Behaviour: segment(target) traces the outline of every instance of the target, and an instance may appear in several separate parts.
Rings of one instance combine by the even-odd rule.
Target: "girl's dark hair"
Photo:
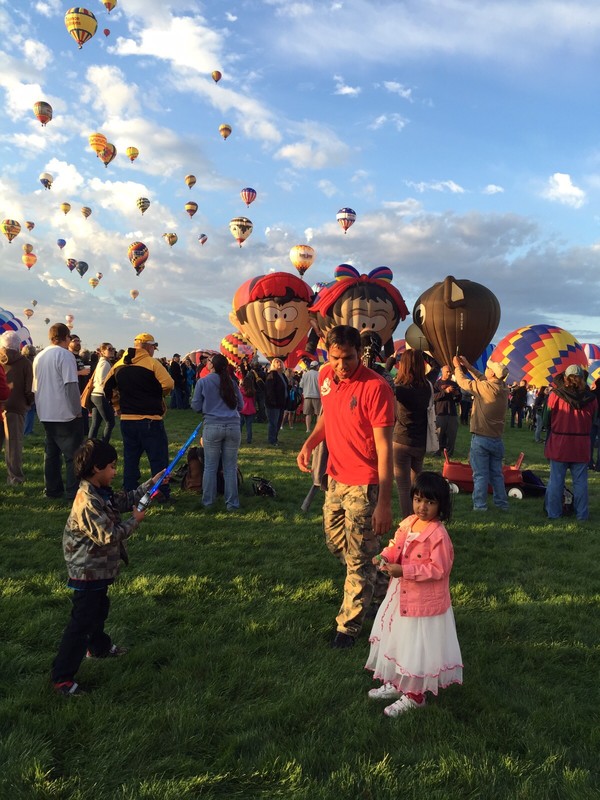
[[[111,463],[117,460],[117,452],[113,446],[98,439],[87,439],[75,453],[74,458],[74,465],[76,477],[81,480],[89,478],[94,475],[94,468],[101,470]]]
[[[439,519],[445,522],[449,521],[451,517],[452,503],[450,490],[448,482],[438,473],[428,471],[424,471],[417,476],[411,487],[410,493],[411,501],[416,494],[439,503]]]
[[[220,396],[229,408],[235,409],[237,405],[237,398],[232,379],[229,372],[229,364],[226,358],[220,354],[216,354],[211,357],[214,371],[220,377]]]
[[[250,372],[243,379],[242,384],[242,388],[246,396],[253,399],[256,395],[255,383],[254,378]]]
[[[402,353],[398,365],[398,370],[395,379],[395,384],[409,386],[427,386],[427,379],[425,373],[425,361],[421,350],[409,349]]]

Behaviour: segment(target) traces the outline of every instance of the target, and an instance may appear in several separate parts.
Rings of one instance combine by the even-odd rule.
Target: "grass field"
[[[452,596],[464,663],[464,685],[451,687],[421,710],[392,721],[366,695],[373,682],[363,668],[368,652],[368,627],[352,650],[332,651],[328,646],[341,596],[342,569],[323,544],[319,494],[306,516],[299,509],[310,483],[294,466],[305,426],[283,431],[281,449],[266,447],[266,425],[255,425],[255,443],[239,452],[244,481],[239,514],[202,510],[197,496],[175,492],[175,506],[152,509],[130,544],[130,563],[112,588],[108,631],[130,653],[121,659],[83,663],[78,679],[93,691],[86,697],[63,699],[50,691],[49,668],[71,607],[60,541],[69,506],[42,497],[43,436],[38,422],[35,435],[26,439],[26,485],[0,489],[0,799],[186,800],[190,798],[291,798],[306,800],[444,798],[593,800],[599,798],[599,650],[600,474],[590,473],[591,522],[546,521],[540,499],[511,500],[510,513],[472,514],[469,494],[456,495],[450,532],[455,548]],[[525,465],[547,479],[547,463],[530,430],[506,430],[507,462],[525,450]],[[166,418],[173,455],[196,424],[196,414],[172,411]],[[252,496],[251,475],[269,477],[277,491],[276,499]],[[469,434],[461,427],[456,456],[466,459]],[[441,468],[441,460],[428,458],[427,467]]]

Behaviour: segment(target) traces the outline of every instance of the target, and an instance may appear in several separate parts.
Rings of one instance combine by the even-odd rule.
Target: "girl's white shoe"
[[[412,699],[403,694],[398,700],[384,709],[384,714],[390,717],[396,717],[409,710],[422,708],[426,705],[425,700],[420,704],[417,703]]]
[[[401,693],[390,683],[383,683],[380,687],[372,689],[368,692],[368,697],[373,700],[388,699],[395,699],[399,697]]]

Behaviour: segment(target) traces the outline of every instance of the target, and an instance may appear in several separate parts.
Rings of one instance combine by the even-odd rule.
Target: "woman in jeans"
[[[92,439],[97,437],[100,429],[101,423],[104,422],[102,441],[108,444],[115,425],[115,415],[111,402],[105,397],[103,387],[116,355],[116,349],[109,343],[105,342],[100,345],[100,356],[92,377],[89,379],[93,381],[91,394],[92,410],[91,426],[88,437]]]
[[[202,503],[205,508],[214,505],[217,494],[217,474],[220,460],[222,462],[224,479],[225,499],[227,510],[239,509],[239,502],[237,472],[237,461],[241,438],[240,421],[240,412],[243,407],[243,399],[239,387],[230,376],[227,359],[219,353],[209,357],[206,364],[209,374],[197,382],[191,404],[193,410],[204,415],[204,422],[202,434],[204,453],[203,492]]]

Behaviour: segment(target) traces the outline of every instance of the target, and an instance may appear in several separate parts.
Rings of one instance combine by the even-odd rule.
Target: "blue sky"
[[[140,330],[149,330],[161,344],[160,355],[216,345],[232,329],[227,316],[235,290],[246,278],[272,270],[293,270],[287,253],[294,244],[311,243],[318,255],[306,278],[309,283],[332,280],[335,265],[346,262],[365,272],[382,264],[389,266],[410,310],[422,291],[449,274],[482,282],[497,294],[503,314],[495,340],[519,326],[544,322],[565,326],[583,342],[600,342],[600,211],[600,128],[596,102],[600,57],[600,7],[590,0],[523,2],[340,0],[247,0],[235,3],[150,0],[121,0],[109,15],[100,0],[86,3],[98,20],[98,33],[79,50],[63,25],[68,4],[51,0],[0,2],[0,89],[4,111],[0,121],[0,216],[20,220],[24,230],[12,243],[0,241],[0,305],[18,315],[35,299],[39,302],[29,326],[36,343],[46,344],[45,316],[56,322],[73,313],[76,331],[90,348],[107,339],[126,347]],[[88,134],[99,130],[117,147],[118,157],[106,169],[88,146]],[[126,256],[130,242],[142,240],[151,252],[144,272],[137,278]],[[254,222],[254,231],[241,250],[228,231],[229,220],[242,214]],[[31,112],[34,101],[50,101],[55,118],[43,129]],[[345,205],[357,210],[357,222],[344,236],[335,213]],[[31,242],[39,260],[29,273],[21,263],[21,244]],[[88,262],[90,270],[83,280],[64,265],[67,256]],[[257,199],[247,210],[238,193],[247,185],[257,189]],[[55,177],[51,191],[43,190],[37,178],[45,170]],[[128,145],[139,147],[140,156],[132,165],[123,152]],[[147,196],[152,204],[142,218],[134,201]],[[217,131],[223,121],[232,125],[233,134],[224,142]],[[187,199],[200,205],[193,220],[183,210]],[[86,280],[98,271],[105,277],[94,291]],[[178,242],[170,249],[161,234],[177,232]],[[194,173],[198,182],[190,192],[182,179]],[[86,204],[94,212],[86,221],[78,210]],[[58,208],[65,200],[73,206],[67,217]],[[209,75],[215,68],[224,74],[217,85]],[[34,220],[36,228],[28,235],[24,220]],[[68,241],[62,253],[55,244],[60,236]],[[196,239],[202,232],[209,238],[202,248]],[[141,293],[134,303],[128,293],[134,287]],[[401,339],[410,317],[395,332]]]

